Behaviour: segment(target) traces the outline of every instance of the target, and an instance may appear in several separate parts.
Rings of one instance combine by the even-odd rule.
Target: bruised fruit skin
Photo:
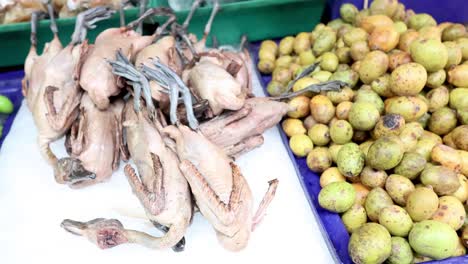
[[[342,91],[328,91],[326,95],[332,102],[332,103],[337,104],[344,102],[348,102],[352,100],[354,96],[354,92],[351,88],[347,87],[344,88],[340,90]]]
[[[392,246],[392,251],[390,256],[386,261],[387,263],[392,264],[408,264],[412,263],[413,259],[413,253],[411,248],[408,242],[405,238],[399,237],[393,237],[391,238]]]
[[[406,210],[411,217],[413,221],[417,222],[425,220],[430,219],[435,212],[436,212],[438,208],[439,202],[437,195],[432,189],[425,187],[416,187],[415,190],[408,195]]]
[[[353,233],[351,236],[348,247],[348,251],[354,263],[382,263],[390,256],[392,248],[391,241],[391,237],[388,231],[382,226],[378,224],[374,223],[366,223]]]
[[[387,170],[393,168],[399,164],[403,156],[404,150],[401,142],[398,137],[392,136],[386,136],[378,139],[370,146],[369,151],[366,158],[367,164],[373,168],[381,170]]]
[[[308,166],[310,170],[317,173],[322,172],[330,167],[331,167],[332,161],[331,156],[328,150],[328,148],[322,147],[317,147],[313,149],[312,149],[307,156],[307,160],[306,161]]]
[[[391,235],[403,237],[406,237],[409,233],[413,225],[413,221],[406,211],[401,207],[396,205],[392,205],[382,209],[379,215],[379,223],[383,226],[389,231]]]
[[[376,28],[388,26],[392,26],[393,22],[388,16],[384,15],[370,15],[372,16],[367,16],[363,18],[360,22],[360,23],[359,27],[363,29],[368,33],[370,34]]]
[[[400,115],[396,114],[387,114],[379,119],[379,120],[374,128],[372,135],[374,139],[377,139],[383,136],[394,135],[396,136],[399,135],[405,126],[405,122],[404,118]]]
[[[390,87],[390,75],[388,74],[384,74],[372,82],[371,85],[372,90],[376,92],[379,95],[383,97],[393,97],[394,95]]]
[[[362,169],[360,176],[361,183],[368,187],[372,188],[379,187],[384,187],[386,181],[388,176],[386,172],[382,170],[377,170],[372,168],[368,166],[367,166]]]
[[[391,198],[384,189],[380,188],[381,187],[377,187],[373,189],[372,189],[367,196],[365,203],[365,209],[367,213],[370,220],[374,222],[377,222],[379,218],[379,215],[382,209],[389,206],[393,205],[393,202]]]
[[[349,101],[346,101],[339,103],[336,108],[336,117],[341,120],[347,120],[349,115],[349,112],[353,103]]]
[[[420,123],[416,122],[409,122],[411,123],[406,123],[405,127],[404,127],[399,136],[400,139],[403,145],[405,152],[412,150],[417,144],[418,140],[421,136],[424,130],[424,129]]]
[[[453,141],[457,148],[461,150],[468,151],[468,125],[463,125],[456,128],[452,131],[452,137]]]
[[[449,103],[449,91],[445,86],[441,86],[439,87],[431,90],[426,96],[428,100],[428,108],[429,112],[434,112],[441,108],[445,106]]]
[[[345,227],[349,233],[351,233],[355,231],[367,222],[367,215],[365,210],[363,206],[359,204],[354,204],[350,209],[343,214],[341,218]]]
[[[347,46],[352,47],[353,43],[357,42],[358,41],[364,41],[366,42],[368,37],[368,33],[361,28],[352,28],[351,30],[344,34],[343,39],[344,42]]]
[[[400,96],[413,96],[418,94],[424,87],[426,83],[427,79],[427,75],[426,71],[423,66],[417,63],[408,63],[402,65],[398,67],[392,72],[391,77],[391,82],[390,86],[393,93]]]
[[[335,122],[330,126],[330,136],[332,141],[337,144],[344,144],[350,142],[353,136],[353,131],[352,127],[347,121],[343,120],[339,120]]]
[[[466,29],[464,25],[460,24],[454,24],[445,28],[442,33],[442,40],[445,41],[454,41],[466,35]]]
[[[355,190],[351,184],[344,181],[340,181],[331,183],[323,188],[320,192],[318,196],[318,200],[321,207],[330,211],[340,213],[344,212],[351,208],[354,203],[356,195]]]
[[[411,55],[408,53],[403,51],[395,50],[389,53],[389,67],[390,71],[392,71],[398,67],[398,66],[406,64],[412,62]]]
[[[439,40],[431,39],[421,39],[413,42],[410,48],[411,54],[413,61],[422,65],[429,72],[434,72],[444,68],[447,63],[448,59],[448,52],[446,47]]]
[[[359,76],[362,82],[366,84],[370,84],[374,80],[381,76],[386,72],[388,68],[389,62],[388,56],[384,52],[376,50],[368,53],[364,58],[361,63],[359,70]]]
[[[447,107],[441,107],[432,114],[429,120],[428,126],[429,130],[436,134],[440,135],[444,135],[449,133],[451,131],[456,127],[457,121],[456,112],[453,110]]]
[[[452,256],[457,247],[458,241],[458,237],[456,233],[449,225],[433,220],[426,220],[415,224],[409,235],[409,242],[414,251],[422,255],[428,256],[434,259],[444,259]]]
[[[431,15],[424,13],[419,13],[421,14],[417,14],[410,17],[408,22],[408,26],[413,29],[418,30],[424,27],[429,26],[435,26],[438,24],[437,23]]]
[[[399,114],[404,117],[406,122],[416,121],[424,115],[427,111],[428,107],[425,101],[418,97],[410,96],[402,96],[389,98],[385,101],[385,110],[387,114],[391,113],[392,114]]]
[[[427,186],[431,186],[438,195],[448,195],[454,193],[460,186],[456,173],[450,169],[442,166],[431,166],[424,169],[421,174],[420,179],[423,184]]]
[[[353,23],[357,14],[359,13],[359,11],[356,6],[350,3],[344,3],[340,8],[340,12],[341,18],[345,21],[349,23]]]
[[[363,40],[361,40],[353,42],[350,48],[350,54],[353,60],[358,61],[363,60],[366,55],[370,52],[370,49],[368,44],[367,41]]]
[[[409,53],[411,44],[419,37],[419,32],[414,30],[407,30],[406,32],[402,34],[399,40],[399,44],[398,48],[403,51]]]
[[[363,206],[364,206],[365,201],[369,192],[370,192],[369,188],[368,188],[361,183],[352,183],[352,184],[355,189],[356,193],[356,197],[355,204],[359,204]]]
[[[403,176],[395,174],[391,174],[387,179],[385,184],[385,188],[390,196],[396,204],[403,206],[406,206],[406,201],[410,193],[415,190],[415,187],[413,183],[407,178]]]
[[[373,15],[378,15],[382,14],[388,16],[388,17],[392,17],[396,11],[398,7],[398,1],[396,0],[374,0],[370,5],[369,10],[370,8],[370,13]]]
[[[456,197],[452,196],[444,196],[439,198],[439,206],[437,210],[432,217],[432,220],[438,221],[447,224],[455,230],[460,229],[463,225],[465,221],[466,213],[463,204]]]
[[[339,150],[337,159],[337,163],[339,171],[346,177],[352,178],[358,176],[361,172],[364,166],[364,156],[360,149],[358,145],[354,143],[347,143]]]
[[[419,154],[417,153],[410,152],[406,152],[403,156],[401,162],[393,169],[396,174],[404,176],[409,179],[412,180],[418,177],[419,175],[424,169],[427,162],[425,158]]]

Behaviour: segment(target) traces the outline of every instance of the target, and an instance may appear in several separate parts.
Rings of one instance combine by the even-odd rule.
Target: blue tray
[[[17,71],[12,71],[0,73],[0,94],[8,97],[12,102],[14,106],[14,111],[7,117],[6,121],[3,126],[3,132],[0,138],[0,149],[6,136],[10,130],[11,126],[16,115],[21,105],[23,97],[21,90],[21,81],[25,73],[21,70]]]
[[[318,221],[318,225],[333,259],[338,263],[353,264],[348,252],[349,235],[343,223],[339,214],[328,211],[320,207],[318,200],[318,195],[321,189],[319,181],[320,175],[311,171],[306,164],[306,158],[297,158],[292,152],[289,147],[289,139],[280,126],[280,132],[283,143],[288,151],[289,156],[292,161],[303,189],[307,197],[311,209],[315,217]],[[443,264],[461,264],[468,263],[468,255],[437,261],[430,261],[424,263]],[[260,42],[250,44],[251,55],[256,65],[258,62],[258,51],[260,46]],[[267,94],[266,88],[271,79],[271,75],[264,75],[256,70],[256,74],[260,77],[260,81],[264,89]]]

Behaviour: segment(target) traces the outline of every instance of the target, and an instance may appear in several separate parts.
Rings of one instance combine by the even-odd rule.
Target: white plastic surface
[[[114,174],[110,181],[80,190],[72,190],[66,186],[55,183],[52,168],[41,158],[36,141],[37,134],[30,111],[23,102],[22,106],[0,152],[0,263],[46,263],[50,264],[119,263],[162,263],[166,264],[183,263],[223,264],[272,263],[329,263],[333,262],[306,199],[297,176],[276,127],[269,130],[264,134],[265,142],[263,146],[241,157],[237,161],[253,192],[256,206],[268,187],[268,179],[279,178],[279,186],[276,196],[267,212],[265,219],[252,235],[248,247],[239,253],[232,253],[225,250],[218,244],[212,227],[198,212],[186,234],[186,250],[181,253],[175,253],[171,250],[157,251],[131,244],[122,245],[106,250],[101,250],[87,240],[64,231],[60,226],[60,222],[66,218],[83,221],[101,217],[118,219],[128,228],[145,231],[155,235],[161,235],[146,219],[140,203],[132,193],[122,171],[123,165]],[[62,139],[53,144],[53,150],[60,158],[66,154]],[[254,92],[259,95],[264,95],[256,79]]]

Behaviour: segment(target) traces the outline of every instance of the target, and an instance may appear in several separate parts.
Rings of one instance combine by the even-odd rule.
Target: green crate
[[[18,66],[24,64],[24,61],[30,48],[30,22],[23,22],[21,23],[9,24],[0,26],[0,67],[5,67]],[[60,18],[56,20],[59,32],[59,37],[63,45],[65,45],[70,42],[75,24],[75,18]],[[49,27],[50,23],[50,20],[46,19],[40,22],[37,30],[38,46],[38,52],[42,52],[43,45],[52,39],[53,35]],[[98,34],[107,28],[114,27],[119,27],[120,21],[118,11],[113,17],[107,20],[98,22],[96,29],[90,30],[87,35],[89,39],[92,43]],[[138,8],[133,8],[125,10],[126,21],[130,21],[136,19],[138,12]]]
[[[236,3],[223,4],[213,24],[212,32],[221,44],[237,44],[243,34],[247,35],[249,40],[253,41],[280,37],[297,33],[303,31],[311,31],[320,18],[325,4],[325,0],[252,0]],[[0,50],[1,54],[0,67],[8,67],[22,65],[30,47],[30,24],[26,22],[0,26]],[[201,38],[204,27],[211,11],[211,7],[204,7],[198,9],[193,18],[189,28],[189,32],[194,32]],[[64,45],[69,42],[74,28],[75,18],[70,18],[56,19],[59,30],[59,36]],[[111,19],[99,22],[97,28],[88,32],[89,41],[93,42],[96,36],[106,28],[119,26],[118,12]],[[41,52],[44,43],[52,40],[52,34],[49,28],[49,20],[40,21],[38,29],[38,48]],[[137,7],[125,11],[127,22],[136,19],[138,12]],[[150,6],[168,6],[167,0],[150,0]],[[176,13],[179,21],[183,21],[188,14],[188,10]],[[155,21],[160,21],[166,18],[155,18]],[[208,43],[212,43],[209,38]]]

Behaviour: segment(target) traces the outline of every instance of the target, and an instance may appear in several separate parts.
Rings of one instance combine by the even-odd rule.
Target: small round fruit
[[[309,104],[310,100],[307,96],[301,95],[302,96],[297,96],[291,99],[288,104],[291,108],[296,110],[290,111],[286,114],[292,118],[302,118],[308,116],[310,112],[310,109]]]
[[[427,161],[424,157],[417,153],[411,152],[408,152],[404,153],[403,157],[400,163],[394,168],[394,172],[399,175],[405,176],[407,178],[411,180],[416,179],[419,175],[424,169],[426,165]]]
[[[439,198],[439,206],[437,210],[432,217],[432,220],[438,221],[449,225],[455,230],[460,229],[463,225],[465,221],[466,215],[465,209],[462,203],[456,197],[452,196],[444,196]]]
[[[399,135],[405,126],[405,122],[404,118],[400,115],[396,114],[387,114],[380,118],[373,130],[372,135],[374,139],[377,139],[383,136],[395,135],[395,136]]]
[[[425,187],[416,187],[415,190],[408,195],[407,202],[406,210],[413,220],[415,222],[419,222],[425,220],[430,219],[435,212],[436,212],[438,208],[439,202],[437,195],[432,189]]]
[[[399,237],[393,237],[391,238],[392,244],[392,251],[390,257],[385,261],[391,264],[411,264],[413,261],[413,253],[411,248],[408,242],[405,238]]]
[[[323,208],[333,212],[341,213],[346,211],[352,207],[354,203],[356,194],[354,189],[352,185],[344,181],[337,182],[333,182],[326,186],[319,192],[318,199],[320,206]]]
[[[368,166],[367,166],[362,169],[360,176],[361,183],[370,188],[380,187],[384,187],[386,180],[388,176],[386,172],[381,170],[376,170]]]
[[[453,148],[443,144],[436,144],[431,151],[431,158],[433,162],[437,162],[443,166],[448,168],[454,171],[455,172],[459,173],[462,167],[462,158],[457,150]]]
[[[410,47],[413,42],[418,39],[419,35],[419,32],[414,30],[412,30],[410,29],[401,35],[398,48],[403,51],[409,53],[410,51]]]
[[[9,98],[3,95],[0,95],[0,113],[6,114],[10,114],[12,113],[14,109],[14,105],[13,104]]]
[[[449,90],[444,86],[440,86],[440,87],[433,89],[427,93],[426,98],[427,96],[428,102],[428,108],[429,112],[434,112],[441,108],[445,106],[449,103]]]
[[[429,72],[434,72],[444,68],[447,63],[448,59],[448,52],[446,47],[439,40],[433,39],[421,39],[413,42],[410,48],[411,54],[413,61],[422,65]]]
[[[294,42],[295,38],[291,36],[287,36],[280,41],[279,48],[279,52],[280,56],[283,55],[289,55],[292,53],[294,45]]]
[[[257,66],[260,72],[264,74],[271,74],[275,68],[275,61],[269,60],[260,60]]]
[[[310,49],[311,46],[309,33],[305,32],[300,32],[296,37],[294,41],[293,48],[295,53],[298,54],[309,49]]]
[[[296,92],[301,90],[311,85],[321,83],[318,80],[310,77],[304,77],[300,79],[293,85],[293,92]],[[309,97],[312,97],[313,94],[311,93],[306,93],[305,95]]]
[[[448,81],[449,83],[454,85],[457,87],[468,87],[468,64],[462,64],[451,68],[448,72]]]
[[[347,22],[349,23],[353,23],[355,19],[355,18],[359,11],[356,6],[350,3],[346,3],[340,6],[340,14],[342,19]]]
[[[441,166],[428,166],[421,172],[420,179],[423,184],[427,186],[431,186],[438,195],[448,195],[454,193],[460,186],[457,175],[454,171],[445,167]]]
[[[343,223],[348,232],[351,233],[357,230],[358,229],[367,222],[367,215],[365,210],[363,206],[359,204],[354,204],[351,208],[344,213],[341,218],[342,218]]]
[[[368,188],[361,183],[352,183],[352,184],[355,189],[356,193],[356,197],[355,204],[359,204],[364,206],[365,201],[369,192],[370,192],[369,188]]]
[[[365,56],[361,63],[359,70],[359,76],[362,82],[366,84],[370,84],[374,80],[384,74],[388,70],[389,60],[387,54],[381,51],[376,50],[369,53]]]
[[[399,41],[399,34],[396,30],[392,24],[391,26],[387,26],[379,27],[375,28],[371,33],[368,40],[370,49],[373,50],[380,50],[385,52],[389,52],[397,46]]]
[[[392,205],[382,209],[379,215],[379,223],[383,226],[389,231],[391,235],[403,237],[406,237],[409,233],[413,225],[413,221],[407,212],[401,207],[396,205]]]
[[[372,189],[367,196],[365,203],[365,208],[369,218],[371,221],[376,222],[378,221],[381,210],[389,206],[393,205],[393,202],[391,198],[384,189],[380,188],[381,187],[377,187],[373,189]]]
[[[292,137],[293,135],[304,134],[307,132],[301,120],[297,119],[289,118],[285,120],[284,120],[282,124],[282,127],[288,137]]]
[[[344,144],[350,142],[353,136],[353,131],[352,127],[347,121],[343,120],[339,120],[335,122],[330,126],[330,136],[332,141],[337,144]]]
[[[350,54],[353,60],[358,61],[363,60],[366,55],[370,52],[370,49],[366,40],[361,40],[359,41],[354,42],[350,48]]]
[[[348,143],[342,146],[338,153],[337,162],[338,168],[342,174],[346,177],[351,178],[358,176],[361,172],[364,166],[364,156],[360,149],[358,145],[354,143]]]
[[[414,251],[422,255],[424,255],[434,259],[444,259],[452,256],[456,249],[458,244],[458,238],[457,234],[449,225],[433,220],[426,220],[415,224],[408,237],[410,244]]]
[[[349,112],[353,103],[349,101],[346,101],[339,103],[336,108],[336,117],[341,120],[347,120],[348,118]]]
[[[276,67],[272,74],[272,80],[282,84],[284,85],[288,83],[292,79],[292,75],[288,68],[282,67]]]
[[[416,63],[408,63],[402,65],[398,67],[392,72],[391,77],[391,85],[390,83],[391,90],[394,94],[402,96],[408,96],[417,95],[424,87],[426,83],[427,79],[427,74],[425,69],[420,64]]]
[[[271,80],[267,87],[267,91],[270,96],[278,96],[285,92],[285,86],[282,84],[278,82]]]
[[[368,131],[372,130],[380,117],[378,109],[373,104],[366,102],[355,102],[352,106],[348,116],[349,121],[353,128],[359,130],[364,131]]]
[[[332,157],[332,161],[335,163],[337,163],[339,150],[340,150],[343,145],[338,145],[340,144],[331,143],[329,147],[329,151]]]
[[[358,41],[367,41],[368,35],[368,33],[361,28],[355,27],[357,28],[352,28],[351,30],[344,34],[343,39],[344,43],[349,47],[351,47],[353,44],[354,43]]]
[[[323,172],[320,177],[320,185],[322,188],[333,182],[344,181],[346,181],[345,177],[340,173],[337,167],[330,167]]]
[[[426,26],[435,26],[438,24],[437,23],[431,15],[424,13],[419,13],[421,14],[416,14],[410,17],[408,21],[408,26],[413,29],[418,30]]]
[[[382,263],[391,255],[392,247],[390,234],[385,227],[375,223],[366,223],[354,232],[351,236],[348,247],[348,251],[354,263]]]
[[[457,88],[450,91],[449,101],[450,103],[450,107],[454,109],[461,110],[468,109],[468,88]]]
[[[429,74],[427,78],[427,81],[426,86],[430,87],[431,88],[436,88],[442,86],[446,79],[446,71],[442,69],[437,71],[436,71]]]
[[[366,158],[367,164],[373,168],[381,170],[386,170],[391,169],[395,167],[399,164],[402,159],[404,151],[402,144],[398,137],[392,136],[385,136],[376,140],[370,147]]]
[[[394,70],[401,65],[403,65],[412,62],[411,56],[409,53],[402,51],[397,50],[393,50],[393,51],[389,53],[389,67],[390,71],[393,71]]]
[[[317,120],[316,122],[310,114],[309,116],[308,116],[304,119],[303,123],[306,129],[309,130],[313,125],[317,124]]]
[[[428,126],[429,130],[439,135],[443,135],[447,134],[451,131],[456,127],[457,121],[456,112],[453,110],[447,107],[441,107],[432,114],[429,120]]]
[[[261,43],[260,49],[264,49],[269,50],[274,54],[278,53],[277,52],[278,47],[277,45],[274,41],[270,40],[266,40]]]
[[[406,206],[406,202],[407,198],[411,192],[415,190],[415,187],[413,183],[407,178],[403,176],[395,174],[391,174],[387,179],[385,184],[385,188],[390,196],[396,204],[403,206]]]
[[[310,103],[310,107],[311,113],[314,119],[318,122],[324,124],[328,124],[329,121],[334,117],[335,113],[335,108],[329,98],[323,95],[316,95],[311,99]]]
[[[297,134],[299,135],[295,135],[290,138],[289,145],[292,151],[296,156],[301,157],[305,157],[313,148],[313,144],[310,138],[306,135],[302,134]]]
[[[315,125],[311,127],[308,131],[308,135],[312,141],[316,146],[323,146],[327,145],[330,141],[330,134],[328,126],[327,126],[323,124],[315,124]]]
[[[325,52],[321,57],[322,59],[320,63],[320,66],[322,70],[333,72],[336,71],[337,67],[339,63],[338,57],[333,53],[331,52]]]
[[[322,172],[330,167],[332,163],[332,159],[330,154],[327,148],[323,147],[317,147],[313,149],[312,149],[307,156],[307,160],[306,161],[308,166],[310,170],[317,173]]]
[[[462,174],[457,174],[460,185],[460,187],[451,195],[453,196],[463,203],[465,203],[468,199],[468,179]]]
[[[308,51],[304,51],[299,54],[299,61],[302,66],[308,66],[314,63],[316,58],[311,50],[306,50]]]

